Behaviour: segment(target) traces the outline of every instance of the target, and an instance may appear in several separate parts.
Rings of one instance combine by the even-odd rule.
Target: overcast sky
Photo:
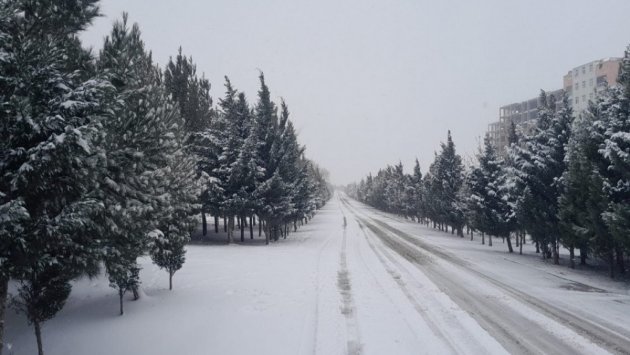
[[[307,155],[329,171],[334,183],[350,183],[388,164],[402,161],[408,172],[416,156],[425,172],[450,128],[459,153],[465,156],[473,155],[489,123],[498,120],[498,106],[538,96],[539,89],[552,90],[561,88],[563,75],[574,67],[596,59],[621,55],[630,41],[630,0],[575,1],[550,0],[506,1],[400,0],[396,1],[348,0],[287,1],[189,0],[102,0],[101,7],[103,14],[83,36],[84,42],[98,50],[113,21],[127,10],[131,21],[139,24],[146,44],[159,64],[163,66],[181,45],[186,55],[192,55],[198,69],[210,79],[214,101],[223,94],[223,76],[228,75],[234,85],[254,102],[258,86],[258,69],[263,70],[274,99],[285,98],[302,142],[307,146]]]

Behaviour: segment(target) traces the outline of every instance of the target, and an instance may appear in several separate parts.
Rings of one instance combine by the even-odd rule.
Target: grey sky
[[[256,99],[258,68],[262,69],[275,99],[285,97],[308,156],[330,171],[334,183],[346,183],[357,180],[389,163],[403,162],[409,172],[414,158],[418,156],[424,173],[450,128],[459,153],[472,156],[490,121],[498,120],[498,106],[536,96],[540,89],[550,90],[562,88],[562,76],[571,68],[598,58],[621,55],[630,41],[630,0],[574,1],[531,0],[527,1],[491,0],[486,1],[420,0],[379,1],[365,0],[320,0],[316,1],[160,0],[103,0],[100,5],[104,14],[82,37],[97,50],[113,22],[124,11],[129,12],[131,21],[140,24],[147,47],[152,50],[156,61],[164,65],[181,44],[185,54],[192,55],[198,67],[211,81],[214,101],[223,94],[223,75],[228,75],[237,88],[246,92],[251,102]]]

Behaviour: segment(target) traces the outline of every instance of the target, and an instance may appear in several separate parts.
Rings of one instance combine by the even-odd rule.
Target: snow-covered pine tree
[[[254,116],[256,130],[257,154],[259,169],[263,173],[257,185],[256,193],[258,204],[256,208],[256,214],[264,221],[265,227],[266,243],[268,244],[271,237],[277,240],[282,218],[289,213],[291,200],[287,193],[287,187],[278,170],[278,163],[277,154],[279,143],[279,125],[276,105],[270,100],[270,93],[264,79],[264,75],[262,72],[259,77],[261,85],[258,95],[258,101],[255,107]]]
[[[457,230],[458,235],[463,237],[463,226],[465,222],[464,208],[464,204],[459,193],[463,183],[463,168],[461,158],[456,152],[450,129],[447,136],[447,142],[441,144],[441,153],[438,155],[439,163],[436,177],[440,185],[439,189],[440,195],[443,199],[445,205],[444,214],[444,218],[451,227]]]
[[[212,109],[212,99],[209,93],[210,89],[210,83],[203,75],[199,77],[196,71],[196,66],[191,57],[187,57],[182,54],[181,46],[174,61],[171,57],[164,71],[164,84],[173,101],[177,104],[181,115],[184,121],[184,128],[193,138],[195,133],[201,132],[209,127],[213,112]]]
[[[562,244],[569,249],[570,255],[569,260],[571,269],[575,267],[574,255],[577,247],[581,252],[581,264],[585,264],[587,252],[591,239],[595,238],[589,211],[589,205],[593,196],[589,196],[593,183],[594,166],[589,157],[597,147],[592,145],[590,137],[590,128],[591,122],[590,117],[587,113],[577,118],[573,124],[572,135],[568,145],[565,160],[567,167],[562,177],[562,192],[560,196],[558,213],[560,230],[560,236]],[[600,215],[604,210],[595,213]]]
[[[508,250],[511,254],[513,251],[511,240],[511,233],[515,228],[512,208],[506,195],[504,179],[503,161],[498,156],[488,136],[484,138],[484,148],[478,158],[479,163],[479,167],[474,167],[469,175],[468,183],[470,194],[469,205],[473,212],[473,221],[476,229],[491,236],[499,236],[507,239]]]
[[[238,217],[243,221],[249,216],[251,217],[256,206],[256,184],[258,180],[263,174],[259,171],[256,146],[256,131],[255,124],[252,113],[244,93],[240,92],[236,101],[235,109],[238,116],[238,120],[234,123],[232,133],[238,137],[238,154],[232,166],[231,173],[229,179],[231,187],[234,192],[232,196],[232,204]],[[241,223],[241,242],[244,241],[245,228],[244,223]],[[250,224],[250,234],[253,238],[253,226]]]
[[[525,146],[518,149],[516,162],[517,168],[516,179],[524,196],[519,202],[517,209],[522,224],[532,237],[543,249],[543,258],[553,255],[554,264],[559,262],[559,240],[558,205],[561,188],[561,178],[566,166],[564,158],[567,145],[570,137],[573,114],[566,95],[563,99],[560,107],[556,108],[554,96],[549,97],[542,91],[540,99],[542,104],[533,134],[525,140]]]
[[[287,185],[287,193],[290,200],[290,205],[289,209],[284,217],[283,223],[286,225],[301,217],[299,211],[296,207],[300,202],[298,193],[302,184],[307,182],[302,180],[301,158],[304,152],[304,147],[300,146],[297,140],[297,136],[293,124],[289,119],[289,112],[286,104],[283,99],[281,103],[280,123],[279,128],[281,129],[278,160],[278,168],[283,180]],[[285,237],[288,230],[285,227]]]
[[[175,59],[170,58],[164,72],[164,85],[171,98],[177,105],[180,114],[184,122],[183,127],[187,135],[186,140],[186,151],[194,157],[199,179],[203,179],[204,185],[209,184],[206,172],[203,168],[208,159],[206,155],[208,147],[204,139],[204,133],[209,129],[211,120],[215,113],[212,107],[212,99],[209,93],[210,89],[210,83],[203,75],[199,77],[196,72],[196,66],[191,57],[183,56],[181,46]],[[203,235],[205,236],[207,231],[206,210],[202,210]],[[215,213],[215,229],[218,228],[218,217]],[[198,198],[202,201],[201,194]]]
[[[123,297],[126,291],[133,290],[135,295],[139,284],[139,266],[136,259],[147,250],[149,240],[148,233],[159,226],[163,208],[169,204],[169,195],[165,188],[168,184],[170,159],[180,147],[178,143],[178,130],[181,125],[181,118],[175,106],[171,104],[162,84],[161,71],[152,63],[151,54],[146,51],[136,23],[130,29],[127,25],[127,14],[123,14],[123,20],[115,22],[111,34],[107,37],[98,62],[98,68],[117,89],[112,98],[113,106],[103,123],[105,134],[101,147],[101,154],[106,158],[106,167],[100,173],[102,177],[102,191],[101,198],[106,208],[102,216],[102,238],[105,244],[103,257],[111,285],[119,291],[120,313],[123,314]]]
[[[55,315],[62,307],[70,291],[69,280],[84,272],[92,272],[95,268],[97,241],[91,238],[95,225],[91,218],[99,212],[100,204],[89,193],[94,184],[97,161],[92,141],[98,133],[98,115],[102,110],[102,98],[109,88],[107,82],[94,78],[92,58],[89,53],[82,49],[78,36],[98,14],[97,1],[63,2],[44,0],[40,1],[5,1],[0,4],[0,99],[1,106],[0,143],[0,232],[2,250],[0,269],[0,318],[3,319],[6,300],[6,284],[10,276],[19,282],[18,296],[13,301],[34,326],[39,350],[42,355],[41,324]]]
[[[423,220],[426,216],[424,209],[424,194],[423,177],[418,159],[416,158],[412,176],[411,177],[412,199],[414,216],[418,219],[419,222]]]
[[[164,183],[163,190],[167,199],[161,204],[160,213],[156,229],[149,233],[149,249],[151,257],[154,263],[169,272],[169,289],[172,289],[172,279],[175,273],[183,266],[185,259],[185,246],[190,239],[191,233],[197,225],[196,217],[200,209],[198,202],[202,181],[199,180],[196,170],[196,163],[193,157],[183,149],[184,137],[183,133],[180,137],[180,148],[169,156],[169,165],[162,171],[165,175],[163,179]]]

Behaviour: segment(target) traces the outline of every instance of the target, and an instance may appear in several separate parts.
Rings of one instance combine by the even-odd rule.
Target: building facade
[[[599,93],[607,87],[611,87],[616,85],[621,62],[621,58],[607,58],[590,62],[572,69],[563,77],[563,89],[546,92],[549,96],[553,95],[557,105],[561,103],[562,97],[566,94],[575,115],[579,115],[587,109],[589,101],[593,100]],[[528,134],[538,118],[538,111],[542,103],[539,97],[499,107],[499,121],[490,123],[488,127],[488,136],[498,152],[504,155],[510,126],[513,121],[521,133]]]
[[[621,58],[607,58],[605,59],[597,60],[574,68],[567,73],[563,78],[563,87],[569,97],[573,110],[576,115],[582,113],[588,106],[588,102],[593,100],[598,94],[608,86],[612,87],[616,85],[621,62]]]

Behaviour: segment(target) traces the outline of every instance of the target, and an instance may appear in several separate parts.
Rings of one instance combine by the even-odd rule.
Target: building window
[[[582,69],[582,74],[585,74],[586,70],[585,66],[583,66]]]
[[[584,81],[582,81],[582,88],[584,89],[586,86],[586,82]]]
[[[578,76],[578,69],[574,69],[574,76]]]
[[[593,63],[590,63],[589,66],[589,72],[592,72],[593,70]]]

